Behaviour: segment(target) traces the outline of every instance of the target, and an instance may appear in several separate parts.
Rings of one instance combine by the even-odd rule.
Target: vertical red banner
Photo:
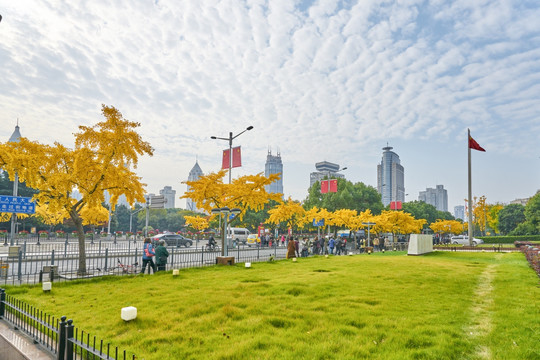
[[[330,180],[330,192],[338,193],[337,192],[337,179],[332,179],[334,180]]]
[[[232,167],[240,167],[242,166],[241,159],[241,147],[239,146],[232,149],[233,153],[232,160]]]
[[[224,150],[223,149],[222,167],[222,169],[227,169],[229,168],[230,160],[230,150],[228,149]]]
[[[321,193],[323,194],[328,193],[329,188],[328,187],[328,180],[325,180],[321,181]]]

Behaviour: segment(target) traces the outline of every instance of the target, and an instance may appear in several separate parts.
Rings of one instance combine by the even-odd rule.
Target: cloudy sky
[[[138,171],[150,193],[170,184],[180,196],[187,188],[182,183],[197,160],[205,173],[217,171],[221,165],[221,150],[227,147],[227,141],[211,140],[209,136],[228,137],[229,132],[238,133],[251,125],[255,127],[233,141],[242,147],[244,168],[233,170],[233,176],[262,172],[268,151],[280,152],[284,165],[284,194],[300,201],[306,197],[310,172],[315,170],[314,163],[325,160],[349,167],[344,173],[349,180],[376,186],[376,169],[381,160],[383,147],[389,144],[400,157],[405,173],[406,201],[418,199],[418,192],[441,183],[448,191],[450,212],[467,197],[467,128],[487,153],[473,151],[473,195],[486,195],[488,204],[532,196],[540,187],[540,149],[540,3],[536,0],[402,0],[398,1],[346,0],[295,1],[291,0],[110,1],[0,0],[0,141],[8,141],[18,119],[22,135],[45,144],[57,141],[71,147],[77,126],[101,122],[101,103],[117,107],[127,119],[141,123],[140,133],[156,149],[153,157],[142,158]]]

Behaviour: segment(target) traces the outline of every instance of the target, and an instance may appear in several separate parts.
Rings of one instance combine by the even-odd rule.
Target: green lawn
[[[538,277],[528,265],[521,253],[472,253],[438,252],[423,256],[407,256],[402,252],[388,252],[369,255],[303,258],[294,263],[289,260],[270,263],[254,263],[250,270],[241,264],[231,267],[216,267],[181,270],[179,277],[173,277],[170,272],[153,275],[111,278],[74,283],[54,283],[52,293],[43,293],[40,287],[8,287],[7,293],[55,316],[67,315],[74,320],[75,325],[137,355],[138,359],[479,359],[540,359],[540,290]],[[127,324],[120,319],[120,308],[134,305],[138,310],[138,319]]]

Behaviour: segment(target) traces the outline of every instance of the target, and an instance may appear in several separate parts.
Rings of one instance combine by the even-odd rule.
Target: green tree
[[[364,183],[360,182],[354,184],[346,179],[338,179],[338,191],[335,193],[330,193],[322,194],[320,190],[322,188],[319,181],[309,188],[308,195],[303,204],[304,208],[307,210],[315,207],[320,208],[324,208],[331,212],[341,209],[348,209],[355,210],[359,213],[369,209],[375,214],[380,214],[384,207],[381,200],[381,196],[374,187],[365,185]]]
[[[517,228],[519,224],[523,223],[526,219],[525,214],[525,207],[520,204],[510,204],[501,209],[498,215],[498,220],[499,222],[498,227],[501,233],[505,235],[509,234]]]
[[[525,213],[526,220],[531,226],[534,230],[534,234],[539,234],[540,232],[540,192],[538,192],[528,201],[525,207]]]

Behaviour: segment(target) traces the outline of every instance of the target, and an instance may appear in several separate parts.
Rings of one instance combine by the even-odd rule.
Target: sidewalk
[[[20,331],[13,330],[6,322],[0,320],[0,359],[9,360],[21,360],[25,359],[32,360],[52,360],[56,358],[53,355],[46,351],[39,348],[38,345],[34,344],[32,339],[28,337]]]

